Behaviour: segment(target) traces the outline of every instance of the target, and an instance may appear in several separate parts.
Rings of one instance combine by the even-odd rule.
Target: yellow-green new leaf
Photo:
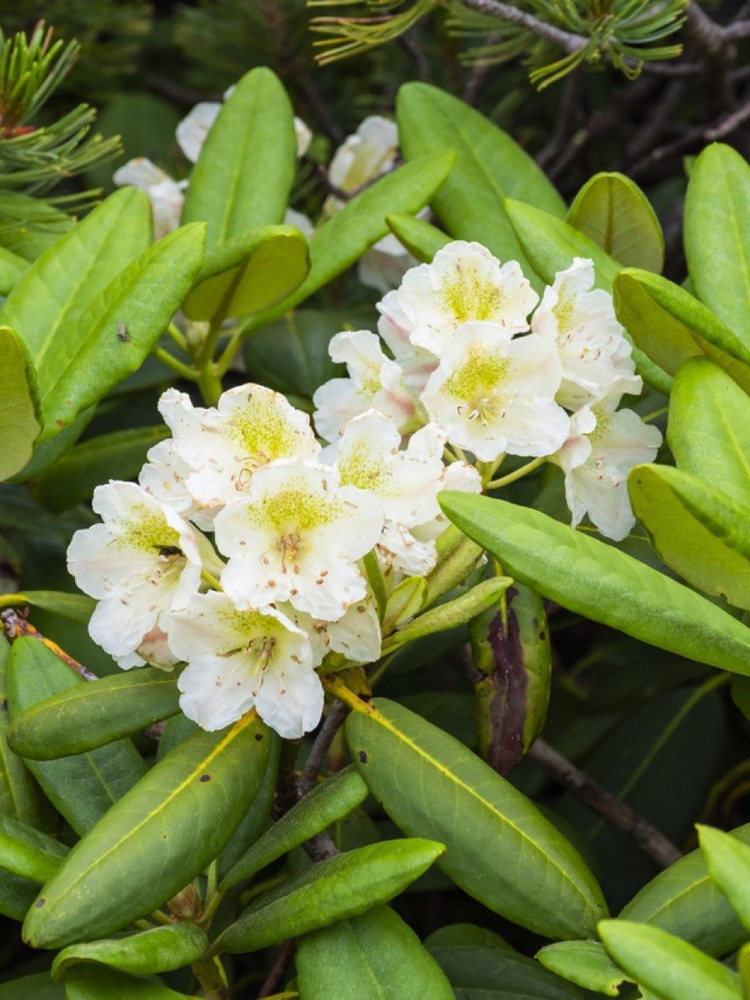
[[[279,224],[283,220],[295,174],[297,145],[292,107],[282,83],[270,69],[261,66],[243,75],[222,107],[204,142],[199,158],[191,174],[182,217],[183,223],[202,222],[207,223],[207,246],[210,251],[235,237],[262,226]]]
[[[416,259],[429,264],[437,252],[451,241],[450,237],[442,231],[425,220],[411,216],[399,214],[390,214],[386,219],[389,228],[402,244]]]
[[[0,814],[0,868],[26,879],[42,884],[56,871],[62,859],[68,852],[68,848],[51,837],[19,821]]]
[[[742,992],[738,975],[716,960],[705,955],[692,945],[656,927],[623,920],[605,920],[599,924],[599,933],[609,954],[635,981],[665,1000],[685,1000],[689,997],[700,997],[706,1000],[742,1000]]]
[[[404,707],[384,699],[375,699],[350,715],[345,726],[350,751],[370,789],[396,824],[409,835],[435,838],[448,848],[438,864],[463,890],[500,915],[550,938],[589,937],[607,908],[598,885],[579,853],[527,798],[458,741]]]
[[[23,275],[29,269],[29,262],[13,253],[5,247],[0,246],[0,295],[7,297]]]
[[[6,480],[20,472],[29,461],[33,453],[33,445],[41,430],[39,415],[39,398],[36,372],[26,347],[19,335],[9,327],[3,325],[0,329],[0,434],[3,444],[0,454],[0,480]]]
[[[196,279],[196,284],[185,300],[183,310],[190,319],[207,322],[217,315],[224,317],[242,317],[268,309],[287,297],[302,283],[309,271],[308,243],[298,230],[290,226],[268,226],[238,235],[209,252]]]
[[[670,376],[675,376],[682,365],[691,358],[705,355],[727,372],[743,388],[750,392],[750,349],[709,309],[683,288],[658,275],[629,267],[619,272],[613,280],[613,302],[618,319],[628,331],[635,345]]]
[[[685,203],[684,224],[685,249],[691,281],[698,297],[705,304],[750,347],[750,166],[739,153],[727,145],[716,143],[708,146],[696,159],[691,171]]]
[[[421,944],[416,934],[389,906],[378,906],[364,914],[305,936],[299,942],[295,960],[302,996],[309,1000],[404,1000],[411,996],[432,1000],[454,1000],[454,994],[448,981],[438,965]]]
[[[648,271],[660,273],[664,262],[664,239],[658,219],[646,196],[636,184],[624,175],[616,172],[604,172],[595,175],[580,189],[568,213],[567,221],[576,229],[588,236],[609,255],[625,266],[640,267]]]
[[[392,899],[427,870],[444,851],[442,844],[429,840],[413,838],[380,842],[335,856],[310,867],[255,899],[237,921],[226,929],[212,946],[211,952],[243,953],[260,949],[359,915],[376,905]]]
[[[551,944],[541,949],[535,957],[546,968],[565,979],[594,992],[615,997],[619,995],[619,987],[628,980],[627,975],[612,962],[602,945],[595,941],[568,941]]]
[[[750,931],[750,847],[726,832],[708,826],[698,825],[698,830],[700,846],[707,865],[709,874],[714,882],[727,898],[746,929]]]
[[[269,742],[266,727],[251,713],[230,728],[217,733],[197,732],[164,757],[125,795],[75,847],[53,878],[46,884],[24,922],[24,937],[33,947],[58,948],[110,934],[158,908],[204,870],[226,844],[251,803],[266,766]]]
[[[156,980],[150,979],[136,978],[111,969],[101,967],[94,970],[74,970],[65,979],[65,1000],[130,1000],[198,1000],[176,992]]]
[[[55,980],[61,980],[72,966],[83,963],[90,963],[137,975],[148,975],[171,971],[187,966],[199,959],[207,947],[208,942],[205,932],[195,924],[181,923],[171,926],[167,925],[122,937],[72,945],[62,950],[56,957],[52,965],[51,974]]]
[[[713,363],[705,359],[694,359],[685,363],[676,376],[670,401],[667,438],[678,467],[683,471],[699,477],[713,487],[721,490],[745,505],[750,505],[750,396],[736,385],[730,377]]]
[[[731,497],[698,478],[673,467],[646,464],[634,467],[628,478],[628,490],[634,512],[648,532],[653,545],[663,562],[694,586],[713,596],[723,597],[733,606],[750,609],[750,507],[736,503]]]
[[[498,558],[507,572],[568,609],[601,622],[651,644],[716,667],[746,675],[750,674],[750,629],[700,595],[614,547],[560,523],[542,513],[501,500],[446,491],[440,497],[441,506],[451,520]]]
[[[19,591],[0,596],[0,608],[16,608],[22,611],[29,606],[49,611],[63,618],[83,624],[87,624],[95,607],[95,601],[86,595],[57,591]]]
[[[15,718],[8,734],[8,742],[13,750],[26,758],[37,760],[50,760],[84,752],[113,742],[177,714],[179,710],[177,677],[157,668],[147,667],[113,675],[85,684],[79,684],[37,703]]]

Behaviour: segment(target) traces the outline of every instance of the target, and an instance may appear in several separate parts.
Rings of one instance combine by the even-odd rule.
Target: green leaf
[[[589,237],[608,254],[623,265],[660,273],[664,262],[664,239],[658,219],[646,196],[634,182],[622,174],[614,172],[597,173],[580,189],[568,213],[567,221],[576,229]]]
[[[184,994],[175,992],[157,981],[131,977],[107,968],[98,968],[94,970],[77,970],[67,977],[65,983],[65,1000],[121,1000],[190,1000]]]
[[[750,504],[750,398],[723,372],[708,360],[696,359],[685,363],[676,377],[671,398],[667,434],[669,444],[679,468],[702,479],[744,504]]]
[[[39,383],[44,426],[40,441],[50,438],[72,422],[81,411],[97,401],[114,385],[138,369],[170,321],[193,282],[203,260],[204,234],[202,225],[181,228],[160,240],[134,260],[120,273],[77,319],[75,327],[65,330],[65,337],[55,337],[43,360],[47,378]]]
[[[609,954],[636,981],[666,1000],[683,1000],[687,997],[704,997],[708,1000],[743,1000],[738,976],[719,962],[705,955],[688,943],[655,927],[619,919],[602,921],[599,925],[599,933]]]
[[[29,263],[23,258],[18,256],[4,247],[0,247],[0,295],[7,297],[23,275],[29,269]]]
[[[391,592],[386,601],[385,612],[381,625],[382,635],[387,636],[397,628],[403,626],[417,615],[425,605],[428,592],[427,582],[424,577],[413,576],[402,579]]]
[[[505,571],[568,609],[608,625],[645,642],[719,668],[750,675],[750,629],[700,595],[619,550],[538,512],[496,499],[446,492],[440,495],[440,503],[449,518],[499,559]]]
[[[77,442],[92,420],[95,414],[96,406],[91,406],[80,413],[74,421],[54,437],[35,448],[31,459],[23,469],[10,481],[14,483],[19,482],[24,482],[43,472],[56,462],[69,448]]]
[[[635,345],[670,376],[675,376],[682,365],[692,357],[707,356],[728,373],[740,385],[750,392],[750,349],[702,303],[683,288],[660,276],[636,269],[625,269],[617,274],[613,283],[613,300],[618,319],[628,331]]]
[[[57,870],[62,859],[68,852],[68,848],[51,837],[19,821],[0,814],[0,868],[41,885]]]
[[[578,853],[529,800],[460,743],[400,705],[377,698],[347,718],[346,733],[350,751],[369,787],[394,822],[409,835],[430,837],[446,844],[447,852],[438,864],[464,891],[504,917],[546,936],[564,938],[590,935],[606,907],[598,885]]]
[[[271,827],[245,854],[225,877],[220,885],[220,889],[225,890],[255,874],[267,865],[324,830],[332,823],[346,815],[364,801],[368,794],[368,788],[354,767],[349,767],[331,776],[305,796]]]
[[[444,851],[442,844],[416,838],[381,842],[338,855],[311,866],[255,899],[235,923],[229,926],[212,945],[211,952],[243,953],[257,950],[361,914],[377,904],[390,900],[426,871]]]
[[[711,144],[697,157],[692,168],[686,196],[684,219],[684,243],[691,282],[699,299],[706,304],[750,348],[750,167],[740,154],[726,144]]]
[[[21,609],[31,606],[49,611],[63,618],[83,624],[87,624],[95,606],[95,601],[86,595],[55,591],[35,591],[29,590],[0,595],[0,608],[12,607]]]
[[[580,1000],[582,994],[577,988],[545,969],[532,959],[519,954],[495,936],[476,928],[472,934],[465,930],[456,933],[458,928],[447,927],[430,936],[424,945],[447,975],[459,1000],[532,1000]]]
[[[387,223],[391,231],[411,254],[420,261],[430,263],[437,252],[451,241],[450,237],[434,226],[424,220],[411,216],[399,214],[393,214],[386,217]]]
[[[410,83],[401,87],[397,100],[397,114],[401,146],[407,161],[434,151],[454,150],[459,154],[453,173],[431,204],[444,226],[454,238],[479,241],[502,261],[518,260],[530,281],[536,279],[506,214],[504,200],[512,198],[533,203],[555,216],[564,216],[565,205],[558,193],[527,153],[506,134],[477,111],[440,89],[423,83]]]
[[[426,156],[405,164],[374,183],[346,203],[344,207],[316,230],[309,241],[310,271],[305,281],[283,302],[251,322],[249,331],[280,317],[327,284],[358,260],[367,249],[390,232],[385,218],[394,212],[415,214],[427,204],[449,174],[455,160],[455,155],[449,152]]]
[[[26,761],[27,765],[51,802],[80,836],[92,828],[114,803],[133,787],[145,772],[145,766],[131,741],[124,740],[84,755],[52,761]],[[13,642],[8,673],[8,698],[11,722],[39,702],[54,694],[87,683],[41,641],[34,637],[22,637]]]
[[[699,843],[705,859],[710,877],[727,898],[746,929],[750,929],[750,847],[728,833],[706,826],[698,825]]]
[[[19,922],[23,921],[38,892],[39,887],[37,882],[3,871],[0,875],[0,914]]]
[[[64,1000],[63,987],[53,982],[48,972],[44,972],[12,980],[0,985],[0,1000],[47,1000]]]
[[[694,586],[713,596],[723,597],[735,607],[750,608],[750,508],[735,503],[729,495],[713,488],[696,477],[667,466],[641,465],[633,468],[628,478],[628,490],[634,512],[647,530],[653,545],[663,562]]]
[[[628,981],[627,975],[613,963],[600,943],[593,941],[567,941],[546,946],[537,953],[536,958],[546,968],[565,979],[594,992],[615,997],[619,995],[619,988],[621,984]]]
[[[239,234],[207,253],[203,266],[196,279],[196,283],[183,304],[183,310],[192,320],[211,320],[216,314],[225,317],[242,317],[268,309],[289,296],[305,279],[309,270],[307,241],[299,231],[290,226],[268,226]]]
[[[388,906],[379,906],[362,915],[305,936],[299,942],[295,960],[301,993],[308,1000],[403,1000],[410,996],[433,1000],[454,1000],[454,994],[445,976],[421,944],[413,930]]]
[[[9,749],[7,741],[7,730],[9,726],[7,692],[7,671],[10,655],[10,645],[4,636],[0,635],[0,814],[41,829],[48,828],[50,810],[38,785],[20,757]],[[2,907],[2,891],[0,891],[0,912],[5,912]]]
[[[91,682],[74,686],[37,703],[15,718],[8,734],[9,744],[16,753],[33,760],[50,760],[80,753],[104,746],[176,714],[179,710],[176,676],[159,669],[147,667],[113,675]]]
[[[169,431],[165,426],[139,427],[97,436],[72,447],[48,469],[31,480],[30,493],[39,504],[54,512],[63,511],[90,498],[96,486],[111,479],[135,479],[145,461],[148,450],[168,435]]]
[[[51,972],[54,979],[60,981],[72,966],[81,963],[93,963],[136,975],[147,975],[170,971],[189,965],[200,958],[208,944],[205,932],[195,924],[182,923],[169,926],[163,926],[123,937],[73,945],[62,950],[53,961]]]
[[[438,557],[437,566],[426,576],[427,591],[425,606],[430,606],[441,597],[465,582],[483,555],[483,549],[453,525],[449,525],[436,542]]]
[[[202,221],[207,223],[207,248],[212,249],[239,235],[262,226],[279,224],[283,220],[295,174],[297,144],[291,104],[282,83],[270,69],[260,66],[244,75],[223,105],[207,137],[191,175],[183,212],[183,223]]]
[[[733,950],[747,937],[729,902],[710,877],[702,852],[698,849],[687,854],[644,886],[622,911],[620,915],[624,919],[652,924],[688,941],[704,952],[713,955],[723,955]],[[731,831],[730,835],[742,843],[750,846],[750,823]]]
[[[31,459],[33,452],[33,445],[40,432],[37,376],[27,349],[19,335],[11,328],[3,325],[0,329],[0,431],[2,435],[3,445],[0,455],[0,480],[6,480],[21,471]]]
[[[266,767],[269,741],[264,725],[251,713],[230,728],[217,733],[198,731],[165,756],[126,794],[74,848],[54,877],[48,882],[26,918],[23,934],[32,947],[56,948],[100,937],[119,929],[159,907],[205,869],[223,848],[251,802]]]

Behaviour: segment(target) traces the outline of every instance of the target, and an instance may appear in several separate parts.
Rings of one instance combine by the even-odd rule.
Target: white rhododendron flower
[[[153,214],[155,239],[159,239],[173,231],[179,226],[184,202],[184,190],[187,182],[178,182],[145,157],[139,157],[129,161],[116,171],[112,178],[117,186],[133,186],[145,191],[149,198]]]
[[[222,394],[215,408],[193,407],[187,395],[172,388],[161,397],[159,409],[173,433],[175,451],[191,471],[184,482],[188,492],[204,509],[214,513],[248,490],[255,471],[278,459],[316,459],[320,452],[307,415],[291,406],[281,394],[262,386],[250,384],[231,389]]]
[[[338,620],[350,605],[366,597],[366,584],[356,562],[373,548],[383,528],[383,511],[374,494],[340,483],[337,469],[316,463],[277,462],[253,474],[246,498],[229,504],[215,519],[215,535],[218,548],[229,560],[220,578],[225,591],[239,607],[257,607],[288,600],[294,608],[324,620]]]
[[[440,365],[430,377],[422,399],[430,417],[446,430],[450,443],[469,450],[481,461],[493,461],[506,452],[514,455],[540,457],[550,455],[559,449],[568,436],[570,418],[554,400],[561,378],[561,368],[558,354],[553,346],[533,334],[513,339],[509,328],[488,322],[469,322],[460,327],[444,349]]]
[[[367,664],[375,661],[380,657],[381,641],[381,631],[377,608],[372,599],[368,597],[349,606],[342,617],[336,621],[328,621],[314,618],[287,605],[282,605],[282,611],[309,635],[312,647],[314,663],[319,665],[329,651],[340,653],[353,662]]]
[[[104,521],[75,533],[68,550],[68,567],[80,589],[99,601],[89,623],[90,636],[125,668],[144,664],[148,650],[154,646],[165,657],[166,645],[160,641],[166,614],[185,605],[200,586],[202,564],[201,549],[210,550],[210,544],[172,508],[163,504],[134,483],[112,482],[94,490],[93,509]],[[156,664],[163,666],[176,661],[171,657]]]
[[[528,316],[539,299],[515,260],[502,264],[481,244],[455,240],[438,251],[431,264],[423,264],[408,271],[400,286],[382,310],[384,319],[380,332],[388,342],[399,334],[389,328],[389,320],[395,328],[401,327],[413,347],[420,347],[439,358],[462,324],[474,320],[491,322],[504,328],[509,334],[529,330]]]
[[[442,456],[446,438],[444,432],[431,424],[414,434],[405,450],[400,450],[401,436],[394,421],[373,409],[349,422],[335,446],[335,463],[343,482],[370,491],[380,500],[385,517],[383,532],[377,546],[377,552],[382,561],[399,572],[424,575],[434,567],[437,555],[433,542],[418,542],[409,529],[431,520],[440,513],[436,495],[443,487],[444,466]]]
[[[350,378],[332,379],[321,386],[312,397],[315,406],[314,421],[319,434],[328,441],[333,442],[349,420],[374,407],[394,420],[403,432],[414,422],[415,403],[405,387],[403,373],[399,365],[385,355],[378,337],[369,331],[360,330],[335,334],[329,344],[329,354],[335,362],[346,364]]]
[[[570,268],[557,274],[553,285],[547,288],[531,322],[533,332],[557,345],[563,367],[563,379],[556,398],[560,404],[572,410],[607,396],[614,381],[619,380],[623,393],[640,394],[643,380],[636,375],[630,345],[623,335],[623,329],[615,315],[611,296],[603,290],[593,288],[595,278],[593,261],[576,257]]]
[[[184,119],[177,126],[175,135],[178,143],[186,158],[192,163],[197,162],[206,138],[222,107],[221,103],[215,102],[200,102],[194,106]]]
[[[619,399],[617,391],[614,396],[581,410],[572,417],[570,437],[557,455],[552,458],[564,471],[566,500],[572,514],[572,525],[577,526],[586,514],[603,535],[618,541],[624,539],[635,524],[627,490],[627,475],[635,465],[654,461],[663,437],[658,429],[643,422],[634,411],[627,409],[615,411],[614,407]]]
[[[267,606],[244,610],[237,609],[225,594],[212,592],[193,596],[185,609],[174,613],[169,622],[170,643],[177,656],[189,664],[178,679],[180,706],[186,716],[207,730],[218,730],[234,722],[254,706],[263,720],[285,738],[298,738],[318,724],[323,709],[323,688],[314,668],[312,647],[307,633],[276,609]]]

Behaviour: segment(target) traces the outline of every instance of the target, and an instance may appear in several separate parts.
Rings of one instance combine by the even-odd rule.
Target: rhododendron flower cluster
[[[643,387],[608,294],[593,288],[593,263],[577,258],[539,298],[516,262],[499,263],[482,245],[458,241],[445,246],[430,263],[411,268],[379,304],[378,334],[364,330],[334,333],[330,342],[331,358],[346,365],[348,376],[324,383],[314,395],[314,421],[275,390],[251,383],[224,391],[215,407],[200,407],[176,388],[164,392],[158,407],[172,435],[151,449],[137,483],[114,481],[95,490],[94,507],[103,522],[76,533],[69,548],[69,566],[80,588],[99,600],[90,624],[91,636],[126,669],[147,662],[168,669],[185,663],[178,679],[183,712],[206,730],[223,728],[253,708],[283,737],[296,738],[317,725],[323,709],[323,689],[316,670],[332,652],[354,664],[377,661],[381,648],[380,615],[373,587],[387,593],[405,576],[426,576],[438,562],[436,540],[447,526],[437,501],[441,490],[493,491],[547,461],[562,468],[574,525],[587,513],[598,529],[615,540],[626,536],[634,522],[625,487],[628,469],[654,458],[662,437],[631,410],[618,408],[624,395],[638,395]],[[496,479],[506,455],[533,460]]]

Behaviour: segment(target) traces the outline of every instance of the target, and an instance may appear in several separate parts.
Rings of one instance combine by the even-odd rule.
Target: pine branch
[[[513,5],[496,0],[460,0],[462,6],[490,16],[499,18],[511,24],[517,25],[531,32],[535,35],[555,45],[568,54],[578,53],[588,45],[590,40],[583,36],[558,28],[543,21],[533,15]]]

